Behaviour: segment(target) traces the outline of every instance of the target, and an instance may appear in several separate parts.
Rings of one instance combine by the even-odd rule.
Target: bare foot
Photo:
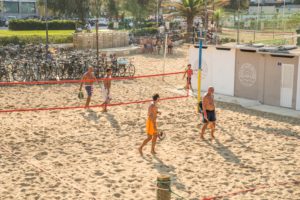
[[[158,154],[154,151],[155,150],[151,151],[151,154],[156,155],[154,154]]]
[[[201,133],[200,137],[203,141],[204,139],[204,138],[202,134]]]
[[[143,153],[141,148],[138,148],[140,155],[143,156]]]
[[[211,136],[211,141],[212,141],[216,138],[214,136]]]
[[[108,110],[103,110],[100,112],[106,113],[107,111]]]

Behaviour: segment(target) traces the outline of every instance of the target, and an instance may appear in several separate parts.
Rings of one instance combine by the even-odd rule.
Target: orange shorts
[[[157,131],[154,127],[154,125],[152,121],[148,118],[146,124],[146,130],[147,134],[152,135],[156,135],[157,133]]]

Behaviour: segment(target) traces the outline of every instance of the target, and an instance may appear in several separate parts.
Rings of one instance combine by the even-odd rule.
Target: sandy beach
[[[156,200],[155,180],[159,174],[170,175],[172,182],[172,191],[188,200],[201,200],[208,197],[221,196],[217,199],[248,200],[283,200],[300,200],[300,120],[246,109],[234,104],[217,102],[217,129],[215,134],[216,140],[210,141],[209,131],[206,133],[204,142],[199,136],[201,124],[200,117],[196,110],[196,98],[190,97],[159,102],[159,108],[162,114],[158,119],[158,127],[166,133],[166,138],[157,144],[157,156],[150,155],[150,143],[144,150],[144,157],[139,156],[138,147],[146,137],[145,125],[148,103],[109,107],[107,113],[102,113],[101,108],[31,112],[1,113],[0,146],[0,199],[42,199],[49,200],[55,199],[140,200]],[[1,87],[0,92],[0,109],[59,107],[84,105],[85,101],[77,98],[79,84],[61,84],[63,85],[19,86]],[[163,82],[162,77],[116,81],[112,81],[112,103],[126,102],[150,99],[153,93],[158,92],[162,98],[180,96],[185,94],[182,74],[165,77]],[[163,73],[163,55],[142,55],[133,56],[136,67],[136,75],[157,74]],[[175,54],[167,57],[165,73],[183,71],[183,67],[188,61],[188,46],[176,49]],[[102,103],[99,85],[95,85],[92,105]],[[175,195],[172,195],[172,199],[181,199]],[[251,191],[241,192],[248,189]]]

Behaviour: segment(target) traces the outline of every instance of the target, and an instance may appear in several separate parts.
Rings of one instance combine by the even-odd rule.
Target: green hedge
[[[4,46],[10,44],[20,45],[29,44],[33,44],[46,43],[46,39],[44,36],[40,36],[32,35],[30,36],[10,36],[0,37],[0,46]],[[73,41],[73,37],[72,35],[68,36],[62,35],[50,35],[49,38],[49,42],[52,43],[60,44],[63,43],[72,43]]]
[[[150,35],[154,35],[158,33],[158,29],[154,27],[149,27],[151,28],[147,28],[135,29],[130,32],[132,33],[136,36],[141,36]]]
[[[45,21],[37,20],[21,20],[17,19],[15,20],[11,20],[9,23],[9,29],[12,30],[45,30],[46,28],[46,23]],[[51,20],[53,21],[48,21],[48,26],[49,30],[75,30],[76,26],[76,22],[75,21],[67,20]]]

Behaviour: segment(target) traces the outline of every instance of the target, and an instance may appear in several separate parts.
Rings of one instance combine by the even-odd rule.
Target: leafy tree
[[[0,1],[0,13],[4,12],[4,8],[3,1]]]
[[[136,21],[141,21],[147,17],[151,11],[152,10],[153,12],[153,6],[155,2],[154,0],[124,0],[123,3],[123,9],[124,9],[128,12],[134,17]]]
[[[300,4],[300,0],[294,0],[294,4]]]
[[[226,9],[230,11],[234,11],[234,24],[236,24],[236,15],[238,10],[244,10],[248,8],[249,6],[249,0],[230,0],[228,5],[224,7],[226,8]]]
[[[213,14],[213,18],[215,21],[216,26],[216,30],[219,31],[221,18],[223,17],[224,13],[222,9],[220,8],[216,10],[215,10]]]
[[[168,3],[164,4],[164,7],[172,7],[176,9],[175,13],[172,14],[177,15],[185,17],[187,21],[187,32],[191,32],[193,28],[193,21],[196,16],[201,16],[203,21],[207,21],[209,20],[205,20],[206,13],[209,13],[209,9],[211,14],[211,8],[214,7],[220,7],[226,4],[228,2],[225,0],[215,0],[210,1],[208,0],[205,6],[205,1],[203,0],[181,0],[178,2]]]
[[[115,17],[117,20],[119,16],[119,8],[117,4],[118,3],[117,0],[108,0],[107,5],[108,15],[110,18]]]
[[[90,1],[91,0],[71,0],[73,1],[67,0],[47,0],[47,2],[48,8],[57,14],[62,16],[77,17],[81,20],[79,21],[85,22],[86,17],[89,15],[90,9],[89,5]],[[45,0],[39,0],[39,4],[44,6]]]

